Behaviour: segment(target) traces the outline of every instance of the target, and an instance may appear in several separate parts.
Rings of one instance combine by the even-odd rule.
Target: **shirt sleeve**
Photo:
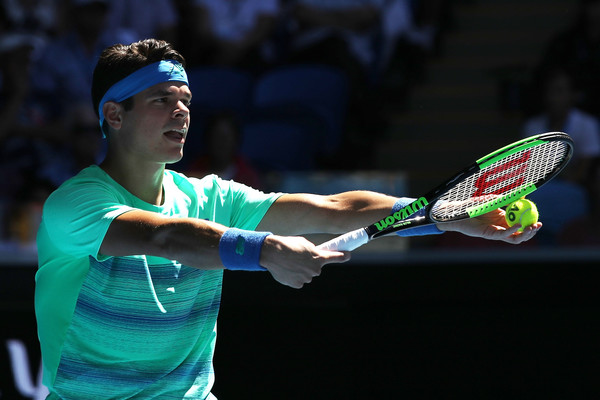
[[[283,193],[273,193],[267,194],[239,183],[232,181],[228,181],[233,194],[232,199],[233,203],[232,208],[232,217],[231,226],[254,230],[258,225],[272,204]]]
[[[254,230],[258,225],[274,201],[282,195],[282,193],[266,193],[234,181],[223,180],[213,175],[204,178],[200,180],[194,178],[190,179],[194,186],[203,205],[202,207],[207,210],[210,216],[206,215],[208,220],[209,219],[229,227],[233,227],[250,230]]]
[[[134,209],[119,201],[116,195],[110,191],[108,187],[91,183],[79,183],[74,185],[65,185],[51,195],[44,205],[43,220],[52,242],[61,252],[76,257],[92,256],[97,258],[101,244],[111,222],[120,215]]]

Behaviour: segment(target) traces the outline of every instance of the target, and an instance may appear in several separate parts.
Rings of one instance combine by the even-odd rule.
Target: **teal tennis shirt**
[[[142,255],[123,257],[110,257],[99,254],[100,246],[111,222],[121,214],[134,209],[141,209],[173,217],[193,217],[212,221],[231,227],[254,230],[279,194],[266,194],[234,182],[222,180],[213,175],[200,179],[191,178],[166,170],[164,178],[164,203],[160,206],[149,204],[132,195],[96,166],[91,166],[66,182],[49,197],[45,204],[38,236],[39,268],[36,275],[35,307],[43,365],[43,382],[51,392],[50,399],[82,399],[105,398],[134,399],[205,399],[209,394],[214,381],[212,361],[216,337],[216,324],[221,295],[222,271],[201,270],[183,265],[174,260]]]

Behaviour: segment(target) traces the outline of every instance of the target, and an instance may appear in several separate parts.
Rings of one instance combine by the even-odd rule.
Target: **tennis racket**
[[[531,193],[556,176],[567,164],[573,154],[573,141],[567,134],[560,132],[549,132],[520,140],[495,151],[481,158],[437,187],[393,214],[366,227],[346,233],[318,246],[322,249],[345,251],[351,251],[374,239],[392,234],[398,231],[436,223],[461,220],[476,217],[507,205],[515,200]]]

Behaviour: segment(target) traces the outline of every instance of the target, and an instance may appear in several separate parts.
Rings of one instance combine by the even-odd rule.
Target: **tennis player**
[[[38,235],[39,267],[36,277],[35,305],[43,362],[43,381],[50,391],[49,399],[215,399],[210,392],[214,379],[212,362],[223,270],[266,271],[281,283],[298,289],[319,275],[324,264],[348,261],[349,253],[320,250],[300,235],[311,233],[343,233],[389,215],[392,209],[410,201],[372,192],[360,191],[329,195],[265,193],[212,175],[197,180],[166,169],[166,165],[180,160],[190,123],[189,105],[192,100],[183,57],[166,42],[149,39],[129,45],[114,45],[103,52],[94,71],[92,97],[109,148],[104,163],[86,168],[55,191],[46,202]],[[457,223],[419,228],[419,235],[451,230],[474,236],[517,243],[533,238],[541,223],[516,234],[517,226],[508,229],[499,210],[479,218]]]

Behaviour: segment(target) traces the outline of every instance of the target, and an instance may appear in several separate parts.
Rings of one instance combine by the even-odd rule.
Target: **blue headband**
[[[183,82],[189,85],[186,73],[182,65],[178,62],[174,60],[164,60],[148,65],[138,70],[116,83],[105,93],[100,102],[98,107],[100,126],[102,127],[104,121],[103,106],[107,101],[111,101],[120,102],[156,84],[171,81],[178,81]]]

